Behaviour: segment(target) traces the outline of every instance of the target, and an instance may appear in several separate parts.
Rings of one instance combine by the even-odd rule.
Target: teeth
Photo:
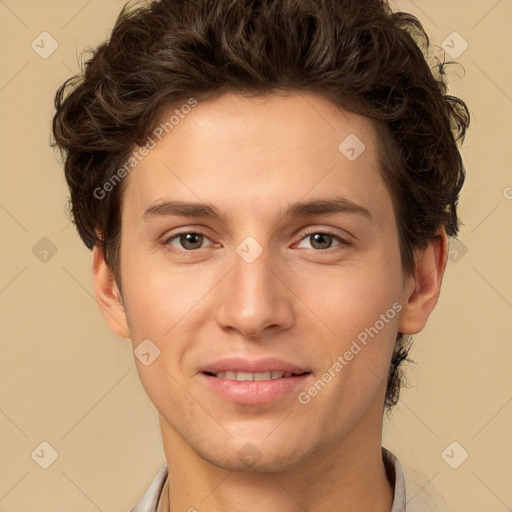
[[[254,374],[249,373],[245,372],[237,372],[236,375],[236,380],[241,381],[250,381],[254,380],[253,377]]]
[[[222,378],[226,378],[231,380],[244,381],[259,381],[276,379],[285,377],[284,378],[292,376],[291,372],[272,371],[256,373],[227,371],[225,372],[217,372],[216,377]]]
[[[264,372],[251,374],[253,378],[251,379],[256,381],[267,380],[271,380],[272,376],[271,375],[272,372],[268,371],[269,372]]]

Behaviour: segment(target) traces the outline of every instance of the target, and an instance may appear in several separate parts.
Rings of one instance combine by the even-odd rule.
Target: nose
[[[222,293],[216,309],[216,319],[219,326],[224,329],[234,329],[246,337],[258,337],[263,336],[272,330],[281,330],[289,328],[294,322],[293,294],[287,286],[283,275],[279,270],[279,266],[271,261],[268,251],[264,251],[252,264],[247,262],[236,253],[234,257],[234,267],[222,281]]]

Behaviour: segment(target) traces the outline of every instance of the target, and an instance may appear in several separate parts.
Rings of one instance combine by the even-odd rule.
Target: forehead
[[[123,203],[123,216],[126,208],[137,210],[136,214],[141,216],[148,205],[175,193],[181,200],[198,201],[213,201],[220,198],[241,210],[243,206],[238,199],[243,197],[248,209],[260,206],[266,198],[283,201],[288,197],[331,192],[335,188],[342,188],[350,200],[369,203],[385,190],[377,164],[377,136],[371,120],[344,110],[329,101],[314,94],[286,95],[271,94],[248,98],[232,93],[226,93],[221,96],[199,103],[192,108],[182,109],[175,106],[162,115],[160,127],[168,127],[161,141],[151,134],[157,145],[141,160],[129,175]]]

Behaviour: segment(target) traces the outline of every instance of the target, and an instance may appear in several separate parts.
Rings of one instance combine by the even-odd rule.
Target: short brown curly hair
[[[404,274],[414,272],[414,248],[423,248],[444,228],[450,237],[458,233],[457,202],[466,175],[457,142],[463,140],[471,117],[465,102],[446,93],[445,62],[428,54],[430,41],[418,19],[408,13],[394,12],[384,0],[162,0],[138,6],[123,7],[108,41],[101,43],[84,64],[82,73],[64,82],[56,94],[53,124],[54,145],[65,155],[65,174],[71,195],[71,211],[77,230],[88,249],[100,243],[120,287],[120,260],[121,206],[125,179],[100,200],[94,192],[113,177],[137,146],[143,145],[164,111],[193,97],[199,101],[230,91],[248,95],[313,92],[346,109],[371,118],[378,132],[380,169],[393,199]],[[408,338],[399,332],[389,372],[385,405],[390,409],[398,400],[402,376],[400,364],[408,356]]]

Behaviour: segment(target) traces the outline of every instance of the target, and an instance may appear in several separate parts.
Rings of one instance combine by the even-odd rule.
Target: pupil
[[[314,243],[312,245],[313,247],[318,248],[328,248],[331,236],[331,235],[321,233],[317,233],[313,235],[312,234]],[[315,247],[315,244],[318,244],[323,247]]]
[[[195,245],[201,246],[202,242],[202,235],[195,233],[188,233],[184,235],[181,235],[181,239],[180,241],[183,247],[189,249],[194,249],[199,248]],[[198,238],[199,236],[199,240],[197,240]]]

